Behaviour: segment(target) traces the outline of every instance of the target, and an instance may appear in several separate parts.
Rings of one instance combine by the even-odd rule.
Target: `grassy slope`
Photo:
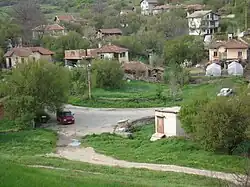
[[[120,159],[141,162],[161,163],[168,164],[172,164],[192,167],[206,169],[231,172],[241,172],[244,167],[245,162],[244,158],[235,156],[221,155],[210,152],[205,151],[199,148],[199,145],[195,144],[190,141],[185,140],[180,138],[176,139],[176,138],[165,139],[154,142],[149,141],[151,136],[154,132],[154,128],[153,125],[149,125],[142,127],[142,129],[134,133],[134,139],[124,139],[120,137],[114,135],[108,134],[96,135],[88,136],[83,139],[83,143],[90,146],[94,147],[97,151]]]
[[[129,83],[125,83],[125,88],[118,90],[107,90],[94,88],[92,91],[93,100],[85,100],[80,98],[74,97],[70,97],[69,103],[74,105],[90,107],[99,107],[130,108],[156,107],[157,107],[178,105],[182,102],[174,102],[170,100],[164,103],[164,101],[159,99],[160,98],[156,95],[160,92],[157,90],[168,90],[168,86],[163,84],[149,83],[137,81],[133,81]],[[227,79],[215,79],[209,83],[197,85],[188,85],[182,88],[182,94],[183,102],[193,98],[194,94],[207,94],[211,96],[216,96],[216,94],[221,88],[225,87],[229,87],[233,88],[244,83],[239,79],[225,78]],[[120,100],[116,101],[110,100],[115,98],[125,98],[131,100]],[[146,99],[145,101],[137,100],[139,99]]]
[[[46,130],[38,129],[39,130],[24,131],[9,133],[0,133],[0,160],[1,164],[0,175],[0,186],[9,187],[22,187],[31,186],[38,187],[81,186],[97,186],[121,187],[130,186],[139,187],[143,186],[154,187],[164,187],[167,183],[169,187],[178,187],[187,186],[198,187],[220,186],[221,182],[217,180],[199,176],[189,175],[179,173],[163,172],[157,172],[145,170],[133,169],[126,169],[110,167],[99,166],[73,161],[63,160],[65,159],[49,158],[43,157],[38,155],[52,152],[55,148],[55,144],[57,137],[54,132]],[[30,168],[26,166],[35,164],[58,167],[70,169],[70,171],[50,170],[46,169]],[[81,170],[83,172],[75,171],[77,170]]]

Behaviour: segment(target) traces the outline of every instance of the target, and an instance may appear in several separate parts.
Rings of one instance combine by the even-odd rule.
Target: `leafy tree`
[[[25,63],[17,65],[17,68],[13,69],[12,74],[6,77],[6,81],[4,83],[4,93],[8,98],[5,104],[6,110],[6,114],[9,118],[17,120],[21,119],[27,121],[33,119],[38,112],[45,109],[55,112],[57,108],[61,107],[65,102],[66,104],[68,98],[69,84],[70,83],[68,70],[48,62],[44,61],[39,61],[35,63],[31,62]]]
[[[64,52],[65,50],[76,49],[84,49],[88,48],[90,44],[88,39],[84,39],[81,35],[75,32],[70,32],[65,36],[63,36],[56,38],[48,36],[43,38],[43,45],[47,48],[51,50],[56,52],[55,59],[59,61],[62,61],[64,57]]]
[[[232,98],[224,97],[218,97],[212,100],[209,100],[206,98],[199,100],[198,99],[187,105],[183,106],[180,113],[180,117],[183,124],[183,128],[205,149],[214,151],[219,150],[223,150],[228,152],[226,153],[232,154],[233,151],[237,146],[240,143],[246,138],[246,130],[250,123],[248,114],[250,109],[249,104],[250,101],[249,96],[244,94],[245,95],[230,97]]]
[[[20,0],[19,2],[12,7],[12,15],[11,15],[14,19],[15,23],[19,25],[22,30],[23,42],[29,44],[32,38],[32,29],[36,27],[36,26],[43,25],[46,23],[46,20],[42,12],[38,1],[36,0]]]
[[[193,36],[183,36],[172,40],[168,40],[165,44],[164,53],[165,60],[167,64],[170,63],[175,63],[180,64],[184,63],[185,60],[192,61],[193,64],[199,63],[204,57],[205,56],[204,51],[203,41],[200,39]]]
[[[123,81],[124,73],[121,67],[121,65],[118,61],[108,60],[98,60],[93,62],[93,71],[95,72],[96,76],[96,86],[100,88],[121,88],[123,85]]]

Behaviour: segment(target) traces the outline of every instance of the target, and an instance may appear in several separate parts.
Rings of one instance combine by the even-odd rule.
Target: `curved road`
[[[112,132],[114,127],[114,125],[116,125],[119,120],[125,119],[134,120],[140,118],[149,116],[153,116],[156,108],[146,108],[138,109],[140,108],[134,109],[127,108],[125,109],[110,109],[112,108],[106,109],[90,108],[82,107],[78,107],[70,105],[66,105],[65,108],[71,110],[74,114],[76,122],[75,125],[60,126],[60,130],[62,131],[69,136],[73,135],[82,136],[89,134],[94,134],[92,133],[99,134],[105,132]]]

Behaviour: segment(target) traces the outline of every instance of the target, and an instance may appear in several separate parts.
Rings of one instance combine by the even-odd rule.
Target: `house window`
[[[102,53],[100,56],[101,59],[104,59],[104,55]]]
[[[217,57],[218,55],[217,51],[214,51],[214,57]]]
[[[21,62],[24,63],[24,58],[21,58]]]
[[[239,51],[238,54],[238,58],[242,58],[242,51]]]
[[[36,58],[34,56],[33,59],[34,63],[36,60]]]
[[[125,52],[121,53],[120,55],[121,59],[123,57],[125,57]]]

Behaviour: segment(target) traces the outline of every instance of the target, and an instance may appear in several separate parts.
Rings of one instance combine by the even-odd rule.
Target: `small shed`
[[[160,139],[164,137],[179,136],[184,136],[185,134],[184,130],[182,129],[180,121],[178,117],[178,114],[180,110],[180,107],[169,107],[171,108],[166,108],[159,110],[155,110],[155,132],[152,136],[150,140],[153,141],[159,140]]]
[[[129,61],[131,62],[127,62],[122,65],[122,67],[125,73],[132,75],[136,78],[143,77],[148,77],[149,73],[150,69],[151,70],[149,66],[141,62],[135,61]]]
[[[211,63],[213,64],[208,65],[206,69],[206,76],[221,76],[221,66],[220,65],[216,63]]]
[[[228,66],[228,75],[241,76],[243,76],[243,72],[244,72],[243,66],[239,63],[234,61],[235,62],[231,62]]]

